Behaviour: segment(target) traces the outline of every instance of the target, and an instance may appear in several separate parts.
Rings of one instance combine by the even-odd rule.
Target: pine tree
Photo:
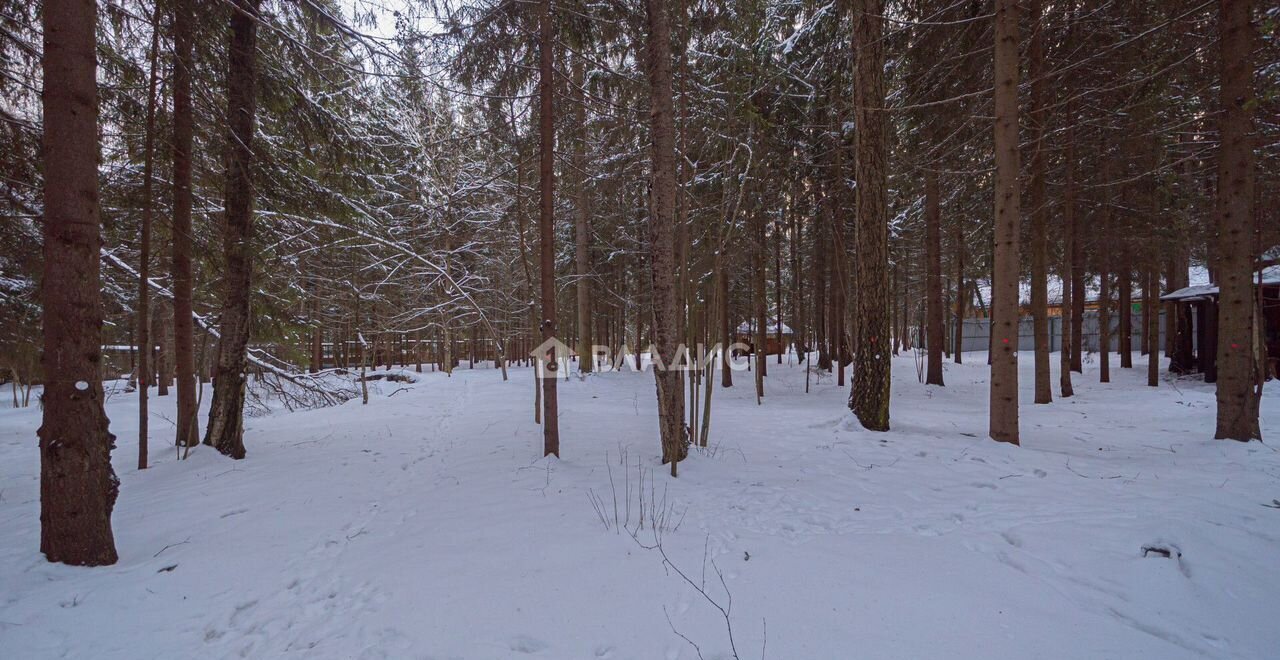
[[[109,459],[114,442],[103,405],[101,330],[103,316],[100,292],[100,217],[98,179],[98,113],[95,3],[84,0],[46,0],[43,7],[43,110],[44,216],[43,223],[44,267],[42,289],[44,348],[41,360],[44,382],[42,425],[39,430],[41,466],[40,492],[41,550],[49,561],[90,566],[114,564],[118,559],[110,519],[120,486]]]
[[[1217,409],[1216,438],[1246,441],[1261,438],[1259,419],[1261,381],[1256,354],[1258,349],[1256,298],[1253,273],[1257,244],[1254,223],[1254,189],[1253,115],[1256,103],[1253,82],[1252,54],[1255,41],[1251,0],[1220,0],[1219,10],[1220,56],[1219,126],[1220,144],[1217,177],[1216,219],[1218,239],[1217,264],[1220,290],[1217,347]]]
[[[856,134],[857,227],[856,231],[858,331],[852,390],[849,405],[864,428],[886,432],[889,428],[891,375],[888,266],[887,123],[883,74],[885,60],[883,0],[857,0],[854,11],[855,86],[854,95]]]
[[[228,134],[223,246],[226,271],[222,296],[220,331],[213,394],[205,443],[213,446],[221,453],[235,459],[244,458],[243,423],[246,385],[247,348],[252,322],[250,303],[253,262],[253,191],[254,137],[256,104],[258,0],[235,0],[235,10],[231,17],[227,102]]]
[[[992,341],[990,395],[990,438],[1019,445],[1017,349],[1019,338],[1019,211],[1018,95],[1019,11],[1015,0],[996,0],[994,62],[994,83],[995,217],[994,221],[995,243],[991,308]]]
[[[672,476],[677,476],[677,464],[688,454],[687,439],[683,425],[684,415],[683,377],[674,369],[680,335],[675,276],[675,207],[677,190],[675,175],[675,133],[671,55],[671,30],[667,4],[662,0],[646,0],[647,34],[645,49],[645,65],[648,81],[651,142],[651,163],[649,239],[653,309],[655,360],[668,368],[654,368],[657,393],[663,464],[670,463]]]

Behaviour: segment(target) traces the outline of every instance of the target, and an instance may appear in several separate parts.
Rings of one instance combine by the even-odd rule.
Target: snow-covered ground
[[[541,459],[541,429],[533,423],[531,372],[515,368],[508,383],[492,368],[421,374],[416,383],[376,383],[370,403],[249,419],[246,461],[232,462],[203,447],[179,463],[171,449],[173,399],[154,399],[152,470],[135,470],[136,396],[116,393],[108,402],[122,487],[114,518],[120,563],[92,569],[47,564],[38,550],[38,409],[0,410],[0,656],[7,658],[297,657],[302,658],[698,658],[760,658],[1276,658],[1280,651],[1280,507],[1280,455],[1271,446],[1212,440],[1214,401],[1212,387],[1187,379],[1145,388],[1145,369],[1113,369],[1115,383],[1100,386],[1093,363],[1076,380],[1077,397],[1044,406],[1022,405],[1022,448],[986,440],[987,369],[982,355],[968,354],[965,366],[946,364],[947,388],[920,386],[911,355],[896,359],[891,433],[862,432],[845,409],[846,390],[825,376],[806,394],[802,369],[770,364],[765,404],[757,407],[748,374],[737,373],[737,387],[714,392],[711,451],[694,453],[672,481],[659,467],[652,374],[616,373],[560,382],[562,460]],[[1280,397],[1271,383],[1263,401],[1263,437],[1280,435]],[[649,506],[666,529],[655,549]],[[1023,400],[1030,402],[1030,356],[1022,370]],[[729,611],[733,647],[724,617],[691,583]],[[615,497],[619,520],[629,515],[634,536],[614,526]],[[1166,558],[1143,547],[1170,549]]]

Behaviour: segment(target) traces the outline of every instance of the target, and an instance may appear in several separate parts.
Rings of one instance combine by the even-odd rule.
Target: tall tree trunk
[[[1190,372],[1194,367],[1193,328],[1189,305],[1170,303],[1167,307],[1167,331],[1171,344],[1169,370],[1174,373],[1181,374]],[[1170,266],[1168,274],[1167,288],[1171,291],[1186,287],[1189,282],[1188,272],[1189,258],[1185,246],[1179,246],[1170,260]]]
[[[649,85],[649,104],[652,140],[649,237],[653,303],[654,341],[658,357],[664,365],[672,366],[680,339],[679,314],[674,278],[676,273],[674,236],[676,190],[671,37],[667,3],[662,0],[646,0],[648,28],[646,68]],[[679,371],[654,367],[663,455],[663,463],[671,463],[671,476],[677,476],[677,463],[687,455],[687,441],[683,425],[684,416],[683,380]]]
[[[835,152],[833,174],[833,187],[830,196],[832,210],[830,216],[831,245],[836,257],[831,261],[831,311],[829,315],[831,352],[837,377],[837,386],[844,387],[846,376],[846,354],[844,337],[845,331],[846,293],[848,286],[848,267],[849,251],[845,240],[844,195],[846,189],[845,182],[842,133],[843,118],[838,110],[835,114],[836,121],[831,131],[835,138],[833,147]],[[837,74],[836,79],[837,89],[844,89]]]
[[[1102,232],[1100,243],[1101,248],[1099,258],[1099,277],[1100,281],[1098,310],[1099,362],[1099,383],[1110,383],[1111,302],[1111,289],[1110,285],[1112,252],[1111,243],[1113,239],[1111,215],[1109,201],[1104,193],[1100,211]],[[1104,180],[1111,180],[1109,173],[1110,168],[1104,168]]]
[[[313,282],[309,296],[309,319],[311,327],[311,343],[310,350],[311,354],[309,372],[316,373],[324,368],[323,362],[324,358],[323,351],[323,326],[319,316],[319,297],[315,291],[315,286]]]
[[[1117,306],[1117,312],[1119,316],[1119,332],[1118,351],[1121,368],[1132,368],[1132,266],[1131,251],[1127,236],[1122,240],[1123,244],[1120,255],[1121,264],[1117,270],[1118,299]]]
[[[832,366],[831,354],[828,347],[826,310],[828,265],[829,228],[832,224],[826,216],[831,211],[831,206],[828,202],[828,192],[824,183],[820,181],[816,184],[819,192],[816,211],[813,245],[814,254],[813,267],[814,278],[813,297],[814,321],[813,327],[814,333],[813,339],[818,350],[818,368],[824,371],[830,371]]]
[[[590,210],[583,180],[586,175],[585,143],[587,138],[583,58],[578,56],[574,58],[572,87],[574,98],[574,123],[576,130],[573,152],[575,221],[575,255],[578,339],[579,371],[588,373],[594,370],[594,356],[591,352],[593,341],[591,334],[592,329],[590,239]]]
[[[1146,269],[1143,291],[1143,333],[1148,343],[1148,386],[1158,387],[1159,367],[1159,306],[1157,293],[1160,279],[1158,271],[1153,262],[1149,262]]]
[[[150,293],[151,230],[154,201],[154,151],[157,93],[159,74],[158,60],[160,36],[159,4],[152,15],[153,23],[151,48],[149,55],[149,79],[144,142],[143,201],[140,242],[138,307],[135,324],[137,331],[138,360],[136,372],[138,381],[139,403],[138,469],[148,469],[149,384],[153,381],[151,360],[153,340],[151,334]]]
[[[1074,256],[1076,252],[1077,232],[1075,213],[1076,182],[1075,177],[1075,138],[1074,105],[1067,104],[1066,146],[1064,155],[1065,179],[1063,187],[1062,254],[1058,269],[1061,285],[1060,308],[1062,312],[1060,330],[1062,341],[1060,352],[1060,396],[1066,398],[1074,395],[1071,373],[1073,366],[1072,361],[1078,358],[1078,320],[1076,316],[1075,303],[1077,295]]]
[[[994,185],[995,207],[995,243],[991,307],[993,348],[991,356],[990,409],[990,438],[1019,445],[1018,376],[1017,360],[1019,315],[1019,238],[1020,208],[1018,135],[1019,21],[1016,0],[996,0],[994,60],[994,139],[996,172]]]
[[[1221,83],[1219,124],[1220,144],[1216,209],[1218,244],[1218,270],[1220,291],[1216,353],[1217,357],[1217,399],[1216,438],[1244,441],[1261,438],[1259,415],[1262,384],[1256,357],[1258,352],[1256,297],[1253,270],[1258,248],[1254,212],[1254,137],[1253,116],[1256,104],[1251,57],[1256,40],[1252,23],[1252,2],[1248,0],[1220,0],[1219,18]]]
[[[192,224],[192,168],[191,161],[194,123],[191,90],[193,59],[193,0],[177,0],[174,7],[173,138],[172,266],[174,354],[177,390],[176,445],[187,448],[198,443],[194,358],[194,327],[192,315],[192,299],[193,293],[191,256]]]
[[[941,251],[941,220],[938,176],[937,171],[931,168],[925,171],[926,265],[926,284],[927,330],[926,334],[927,362],[926,384],[943,386],[943,345],[945,341]]]
[[[542,395],[544,454],[559,457],[558,410],[557,383],[558,354],[554,347],[558,323],[556,305],[554,234],[554,160],[555,138],[554,105],[554,32],[551,0],[543,0],[540,15],[539,62],[539,128],[540,150],[539,173],[540,198],[539,215],[540,290],[542,309],[542,318],[539,323],[542,340],[547,343],[548,360],[546,364],[548,371],[540,381]]]
[[[1047,201],[1046,189],[1047,153],[1044,142],[1047,121],[1046,96],[1047,82],[1044,78],[1044,23],[1042,19],[1042,0],[1031,0],[1028,4],[1029,20],[1033,30],[1028,54],[1031,83],[1031,102],[1030,112],[1033,129],[1029,190],[1030,206],[1031,289],[1030,293],[1033,322],[1034,354],[1034,402],[1040,405],[1052,402],[1048,306]]]
[[[766,243],[764,226],[766,221],[764,214],[760,209],[763,200],[758,200],[752,215],[753,237],[751,248],[752,288],[752,323],[755,365],[754,375],[757,404],[761,404],[764,396],[764,379],[767,374],[767,357],[768,335],[766,315],[767,285],[765,258]]]
[[[226,271],[224,283],[218,351],[209,421],[205,442],[225,455],[238,459],[245,457],[243,438],[243,410],[246,384],[245,373],[247,350],[251,324],[250,307],[252,265],[252,227],[254,192],[251,174],[253,163],[253,143],[256,103],[256,34],[259,0],[234,0],[236,11],[232,12],[228,75],[228,135],[223,247]]]
[[[1072,238],[1070,249],[1070,258],[1071,320],[1070,329],[1071,353],[1070,364],[1072,372],[1083,373],[1083,328],[1086,292],[1085,285],[1085,266],[1083,233],[1078,220],[1072,223]],[[1070,139],[1074,145],[1074,133]]]
[[[783,354],[787,351],[783,339],[783,293],[782,250],[783,223],[780,221],[773,226],[775,273],[775,324],[777,340],[779,348],[777,356],[777,364],[783,364]]]
[[[724,270],[721,254],[717,254],[717,260],[720,264],[717,271],[717,319],[720,324],[721,346],[721,388],[729,388],[733,386],[732,373],[730,366],[732,355],[730,349],[733,339],[728,311],[728,278]]]
[[[856,129],[857,232],[858,333],[856,362],[849,405],[863,426],[869,430],[885,431],[889,429],[891,374],[888,280],[887,117],[882,109],[885,104],[884,70],[885,48],[883,40],[884,0],[857,0],[854,13],[855,67],[854,106]]]
[[[789,218],[789,255],[792,289],[789,301],[790,312],[789,316],[792,326],[792,338],[798,362],[808,368],[803,334],[804,324],[800,316],[802,301],[801,287],[803,279],[800,275],[799,258],[799,244],[801,240],[799,218],[800,213],[792,212]]]
[[[967,303],[969,302],[969,292],[966,287],[965,276],[965,255],[963,229],[963,224],[958,217],[953,220],[955,226],[954,241],[955,245],[956,277],[956,290],[954,332],[954,360],[956,364],[962,364],[964,329]]]
[[[42,97],[44,132],[42,148],[44,170],[43,267],[41,298],[43,309],[43,350],[41,358],[44,380],[42,424],[38,431],[41,463],[40,500],[40,550],[50,562],[92,566],[114,564],[118,559],[110,520],[119,485],[109,457],[115,442],[103,406],[101,331],[103,320],[100,287],[100,212],[98,192],[98,118],[96,78],[96,4],[87,0],[45,0],[42,17],[44,91]]]
[[[157,301],[156,309],[152,316],[152,330],[157,342],[156,368],[157,396],[168,396],[169,388],[172,383],[172,343],[171,338],[172,314],[172,304],[166,299]]]

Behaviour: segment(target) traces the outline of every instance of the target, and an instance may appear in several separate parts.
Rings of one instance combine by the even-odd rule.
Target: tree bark
[[[1159,365],[1159,306],[1157,293],[1160,279],[1157,269],[1153,263],[1148,263],[1146,270],[1143,291],[1143,317],[1144,327],[1143,332],[1149,346],[1148,357],[1147,384],[1151,387],[1158,387]]]
[[[828,199],[829,193],[824,182],[820,181],[815,185],[818,191],[813,243],[814,258],[813,263],[814,284],[812,297],[814,314],[813,337],[818,353],[817,365],[820,370],[831,371],[832,363],[827,335],[826,303],[828,299],[827,292],[829,229],[832,223],[826,217],[831,208]]]
[[[679,315],[674,277],[676,272],[674,234],[676,190],[675,169],[675,137],[671,56],[671,32],[667,3],[662,0],[646,0],[647,29],[646,70],[649,83],[649,106],[652,140],[649,237],[653,304],[654,339],[657,356],[669,368],[675,359],[680,336]],[[677,475],[677,463],[687,455],[687,439],[683,427],[684,413],[683,380],[679,371],[663,370],[655,368],[663,464],[670,463],[672,477]]]
[[[193,59],[193,0],[178,0],[174,6],[173,32],[174,39],[173,106],[173,188],[171,273],[173,290],[173,348],[177,395],[176,434],[175,443],[182,448],[198,444],[194,356],[194,325],[192,315],[193,282],[191,254],[192,226],[192,166],[191,161],[194,123],[191,90]]]
[[[152,315],[152,328],[157,346],[155,365],[157,388],[157,396],[168,396],[172,378],[172,344],[170,331],[172,323],[172,304],[167,299],[158,301],[155,311]]]
[[[927,330],[926,334],[927,362],[926,384],[943,386],[943,377],[944,311],[941,250],[941,221],[939,184],[937,170],[927,169],[925,176],[926,263],[926,282]]]
[[[139,396],[139,423],[138,470],[148,469],[149,384],[153,381],[152,372],[151,349],[153,342],[151,332],[150,294],[151,228],[153,217],[154,195],[154,151],[157,93],[159,74],[158,60],[160,36],[159,19],[160,13],[158,4],[152,15],[154,23],[149,58],[149,77],[145,135],[144,140],[143,203],[140,233],[139,278],[139,291],[135,325],[137,332],[138,361],[136,370]]]
[[[956,364],[963,364],[963,356],[964,323],[966,315],[966,309],[969,298],[969,293],[966,287],[965,276],[965,255],[963,229],[963,224],[958,217],[953,220],[955,224],[954,242],[955,246],[956,272],[956,292],[954,330],[954,360]]]
[[[539,179],[540,192],[539,221],[540,290],[542,309],[542,317],[539,324],[543,341],[554,343],[557,331],[554,237],[554,160],[555,138],[554,105],[554,34],[551,0],[542,0],[540,16],[539,59],[539,130],[540,146]],[[557,379],[558,357],[554,347],[548,347],[547,372],[540,381],[542,396],[544,455],[559,455]]]
[[[576,133],[573,152],[575,221],[575,254],[578,342],[579,370],[587,374],[594,370],[594,355],[590,352],[593,344],[592,333],[590,234],[590,208],[583,179],[586,175],[585,143],[587,139],[586,118],[586,101],[583,86],[585,84],[583,58],[579,56],[574,58],[572,87],[574,98],[574,121]]]
[[[45,0],[42,17],[44,90],[42,97],[44,132],[42,151],[44,168],[43,277],[40,290],[43,309],[43,352],[41,358],[44,380],[42,424],[38,431],[41,463],[40,499],[41,551],[50,562],[92,566],[113,564],[118,560],[110,519],[120,486],[109,459],[115,442],[103,406],[101,331],[103,319],[100,289],[100,212],[98,190],[98,157],[96,65],[96,4],[88,0]]]
[[[1257,307],[1253,270],[1258,248],[1254,215],[1255,177],[1253,116],[1256,104],[1251,57],[1256,39],[1252,22],[1252,2],[1248,0],[1220,0],[1219,13],[1221,85],[1220,90],[1218,181],[1215,211],[1218,237],[1218,271],[1220,291],[1216,348],[1217,390],[1216,438],[1244,441],[1261,438],[1259,419],[1262,375],[1258,371]]]
[[[757,404],[761,405],[764,395],[764,379],[767,374],[767,325],[766,316],[767,284],[765,260],[766,241],[765,236],[765,218],[761,208],[761,200],[757,200],[757,204],[753,205],[756,210],[752,213],[753,237],[751,248],[752,288],[752,321],[755,367],[754,375]]]
[[[1064,155],[1064,168],[1062,236],[1062,255],[1058,270],[1061,286],[1060,308],[1062,312],[1060,328],[1062,341],[1059,366],[1060,376],[1059,385],[1061,398],[1068,398],[1074,394],[1071,374],[1074,360],[1078,360],[1078,320],[1075,308],[1077,295],[1074,256],[1076,252],[1077,232],[1076,223],[1075,134],[1074,105],[1068,104],[1067,108],[1066,145]]]
[[[225,272],[217,361],[208,427],[205,442],[231,458],[240,459],[245,456],[243,437],[243,410],[246,384],[245,367],[251,323],[250,308],[252,265],[252,227],[254,192],[251,174],[253,163],[253,140],[256,105],[256,34],[259,0],[235,0],[235,9],[231,17],[231,37],[229,52],[227,117],[229,126],[223,245]]]
[[[1120,255],[1121,264],[1117,270],[1117,279],[1118,293],[1117,312],[1119,316],[1119,331],[1118,351],[1121,368],[1132,368],[1132,266],[1131,251],[1126,238],[1121,239],[1123,244]]]
[[[1099,344],[1099,383],[1110,383],[1111,299],[1111,257],[1112,227],[1109,201],[1105,194],[1099,211],[1102,230],[1101,234],[1099,262],[1099,277],[1100,281],[1098,310]],[[1104,180],[1111,180],[1109,168],[1104,168]]]
[[[717,260],[719,264],[717,274],[717,319],[720,324],[721,346],[721,388],[729,388],[733,386],[732,373],[730,366],[732,355],[729,348],[733,341],[728,310],[728,278],[725,272],[721,256],[717,254]]]
[[[854,13],[855,65],[854,106],[856,129],[857,232],[858,334],[852,389],[849,405],[863,426],[870,430],[885,431],[889,430],[891,376],[888,263],[887,118],[882,109],[885,104],[884,70],[885,54],[883,38],[884,0],[857,0]]]
[[[1045,404],[1052,402],[1048,309],[1047,198],[1046,192],[1047,154],[1044,143],[1047,121],[1046,100],[1046,81],[1044,77],[1044,23],[1042,19],[1042,0],[1031,0],[1028,4],[1029,20],[1033,30],[1028,54],[1031,83],[1030,117],[1032,125],[1032,150],[1029,187],[1030,208],[1031,288],[1030,292],[1034,342],[1034,403]]]
[[[995,23],[994,67],[995,226],[995,243],[992,294],[992,338],[990,400],[990,438],[1019,445],[1018,376],[1017,360],[1019,313],[1019,234],[1020,210],[1018,132],[1019,22],[1016,0],[996,0]]]

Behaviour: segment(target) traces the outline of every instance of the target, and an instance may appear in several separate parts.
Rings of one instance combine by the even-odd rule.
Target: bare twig
[[[187,539],[181,542],[167,545],[162,548],[156,553],[153,555],[153,559],[157,557],[166,550],[170,548],[189,543],[190,537],[187,538]]]

